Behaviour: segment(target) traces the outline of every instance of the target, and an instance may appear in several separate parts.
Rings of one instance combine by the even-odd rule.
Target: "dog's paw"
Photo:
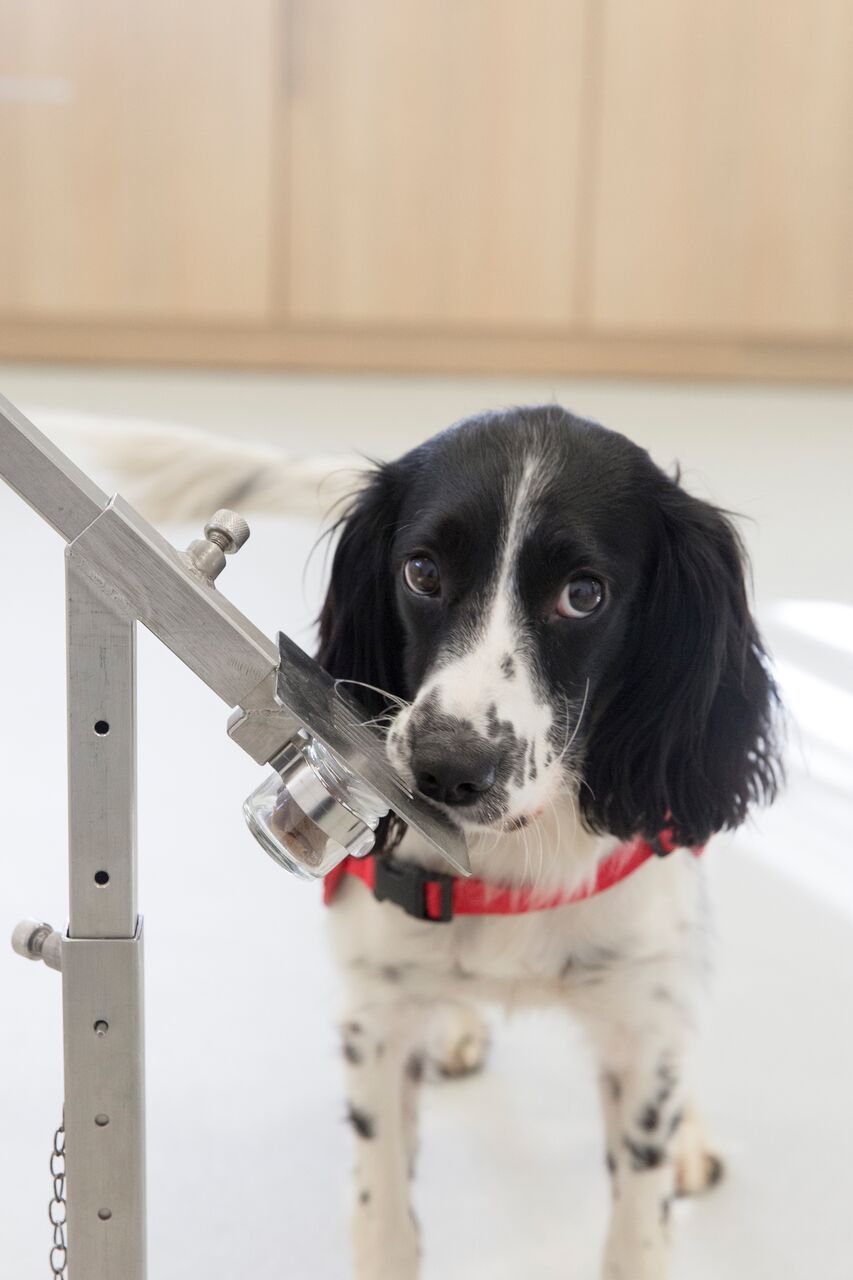
[[[695,1196],[708,1190],[721,1181],[725,1172],[724,1161],[712,1149],[706,1130],[693,1108],[688,1107],[674,1140],[675,1191],[678,1196]]]
[[[458,1078],[473,1074],[482,1068],[486,1060],[490,1042],[489,1030],[485,1019],[473,1006],[461,1004],[447,1004],[436,1013],[427,1046],[427,1055],[430,1065],[439,1076],[446,1078]]]

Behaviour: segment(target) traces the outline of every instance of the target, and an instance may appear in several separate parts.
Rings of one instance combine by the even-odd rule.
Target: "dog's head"
[[[567,787],[574,789],[588,827],[625,838],[673,826],[679,843],[699,845],[715,831],[739,825],[753,801],[773,798],[779,771],[772,743],[774,688],[747,601],[741,545],[729,521],[718,509],[689,495],[628,439],[550,406],[492,414],[462,422],[373,474],[344,515],[321,621],[320,661],[333,676],[364,683],[404,701],[387,735],[389,758],[406,780],[468,825],[510,830],[534,820]],[[390,698],[358,689],[372,716],[389,710]]]

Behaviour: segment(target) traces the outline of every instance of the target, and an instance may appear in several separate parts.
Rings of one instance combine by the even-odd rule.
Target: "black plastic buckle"
[[[675,851],[676,845],[672,843],[672,831],[668,828],[646,842],[657,856],[662,858],[668,856]]]
[[[430,872],[415,864],[398,861],[390,857],[376,857],[375,865],[374,895],[378,901],[389,901],[401,907],[407,915],[419,920],[445,924],[453,919],[452,905],[454,876],[446,873]],[[427,913],[426,887],[430,884],[437,884],[440,888],[441,913],[437,916]]]

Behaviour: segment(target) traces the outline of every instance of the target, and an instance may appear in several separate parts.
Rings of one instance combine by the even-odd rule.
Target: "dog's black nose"
[[[472,804],[493,787],[497,774],[496,760],[490,755],[473,755],[469,753],[457,757],[447,751],[440,756],[432,751],[428,755],[417,753],[412,762],[416,787],[426,796],[441,803],[460,806]]]

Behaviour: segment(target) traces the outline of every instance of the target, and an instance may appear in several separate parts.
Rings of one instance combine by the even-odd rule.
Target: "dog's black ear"
[[[726,515],[663,477],[658,492],[656,531],[645,589],[637,604],[635,637],[608,701],[590,730],[582,802],[589,824],[626,838],[638,833],[651,838],[670,825],[679,844],[698,846],[719,830],[738,827],[752,802],[769,802],[776,794],[782,775],[773,732],[779,702],[760,637],[749,610],[744,574],[745,556],[738,536]]]
[[[395,584],[390,558],[402,490],[394,463],[378,468],[351,501],[331,533],[339,532],[327,594],[320,613],[318,661],[332,676],[375,686],[397,697],[403,697],[402,659],[403,640],[395,599]],[[355,683],[347,692],[374,716],[388,710],[390,700]]]

